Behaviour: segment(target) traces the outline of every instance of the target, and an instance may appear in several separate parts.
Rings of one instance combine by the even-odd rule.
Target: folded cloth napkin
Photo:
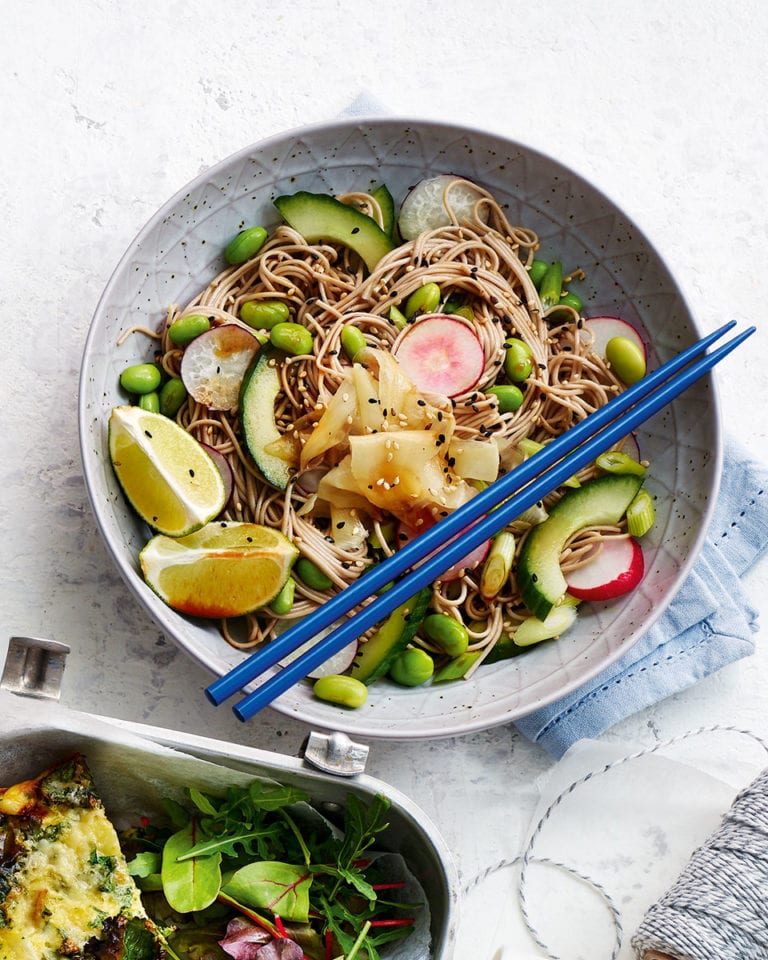
[[[692,571],[668,607],[651,629],[622,657],[595,678],[566,697],[517,721],[516,726],[524,736],[542,745],[552,755],[559,758],[573,743],[584,738],[593,738],[618,721],[689,686],[726,665],[752,653],[757,614],[743,590],[741,578],[768,549],[768,467],[755,462],[736,441],[727,440],[722,481],[708,535]],[[339,116],[344,117],[387,115],[388,109],[367,90],[363,90]]]
[[[569,695],[518,720],[516,726],[527,738],[542,745],[552,756],[559,757],[577,740],[594,737],[620,720],[691,685],[728,664],[753,652],[757,615],[740,581],[768,549],[768,468],[754,460],[735,440],[726,440],[724,466],[720,490],[706,540],[688,578],[657,622],[626,654],[592,680]]]

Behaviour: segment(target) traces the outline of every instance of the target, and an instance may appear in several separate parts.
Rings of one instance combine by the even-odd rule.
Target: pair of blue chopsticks
[[[403,574],[410,573],[260,685],[233,707],[235,715],[244,722],[381,620],[421,589],[439,578],[441,574],[602,453],[672,401],[756,331],[752,326],[708,354],[706,350],[736,324],[733,320],[691,346],[589,416],[392,555],[276,639],[269,643],[206,688],[206,696],[217,706],[257,678]]]

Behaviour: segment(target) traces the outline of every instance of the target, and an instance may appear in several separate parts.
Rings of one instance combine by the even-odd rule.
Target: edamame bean
[[[183,347],[187,345],[203,333],[210,329],[211,323],[208,317],[198,314],[179,317],[171,324],[168,332],[169,338],[175,345]]]
[[[467,320],[474,321],[475,317],[474,312],[471,307],[467,305],[463,305],[454,311],[454,315],[462,317]]]
[[[524,400],[524,396],[521,390],[513,384],[507,385],[499,385],[488,389],[487,393],[496,397],[498,401],[498,408],[501,413],[512,412],[520,408]]]
[[[364,336],[359,329],[351,325],[347,325],[342,329],[340,337],[342,347],[350,360],[354,362],[357,355],[368,346]]]
[[[294,565],[293,571],[306,586],[313,590],[324,591],[329,589],[333,586],[333,582],[319,567],[306,557],[300,557]]]
[[[413,647],[404,650],[396,657],[391,666],[389,672],[390,678],[400,685],[412,687],[421,685],[431,678],[434,672],[434,662],[427,652],[421,648]]]
[[[277,348],[292,355],[303,355],[312,353],[313,345],[313,338],[311,332],[300,324],[289,322],[279,322],[270,330],[270,342]]]
[[[425,618],[422,627],[427,637],[446,654],[452,657],[458,656],[466,651],[468,644],[468,632],[465,626],[454,618],[446,614],[431,614]]]
[[[130,366],[124,370],[120,376],[120,384],[127,392],[137,395],[142,395],[156,391],[161,384],[161,372],[156,365],[149,363],[143,363]]]
[[[504,365],[507,376],[514,382],[522,382],[530,376],[533,368],[533,361],[531,348],[523,341],[517,338],[511,338],[506,341],[506,345]]]
[[[270,604],[271,608],[276,615],[283,615],[289,613],[293,606],[295,594],[295,581],[289,575],[280,591]]]
[[[178,411],[187,398],[187,391],[181,379],[175,377],[168,380],[163,386],[159,395],[159,407],[161,413],[170,418],[175,417]]]
[[[646,372],[646,362],[644,352],[634,341],[624,337],[619,336],[611,339],[607,342],[605,349],[606,360],[618,377],[629,387],[644,377]]]
[[[139,407],[150,412],[157,413],[160,411],[159,395],[155,390],[149,393],[143,394],[139,397],[138,404]]]
[[[528,269],[529,275],[536,288],[539,289],[544,276],[549,268],[549,264],[545,261],[541,260],[534,260]]]
[[[264,243],[267,237],[267,232],[263,227],[255,226],[241,231],[231,240],[225,249],[224,254],[225,258],[230,265],[238,265],[244,263],[255,255]]]
[[[316,696],[324,701],[351,708],[358,708],[366,702],[368,695],[368,690],[365,684],[353,677],[342,675],[329,675],[320,678],[314,683],[313,690]]]
[[[420,287],[409,296],[406,302],[403,312],[407,319],[412,319],[418,314],[426,314],[433,313],[437,308],[440,302],[441,296],[441,292],[439,286],[433,282],[429,282]]]
[[[583,307],[583,300],[576,294],[570,291],[563,294],[560,298],[559,305],[568,307],[574,310],[577,314],[581,314]]]
[[[559,303],[562,292],[562,265],[560,261],[554,261],[549,266],[541,281],[539,290],[542,303],[545,310],[549,309]]]
[[[389,312],[389,319],[394,324],[397,329],[403,329],[408,325],[408,321],[406,317],[396,306],[392,305]]]
[[[290,315],[289,307],[285,302],[277,300],[264,300],[262,301],[248,301],[242,304],[240,311],[240,319],[252,328],[270,330],[278,323],[287,321]]]

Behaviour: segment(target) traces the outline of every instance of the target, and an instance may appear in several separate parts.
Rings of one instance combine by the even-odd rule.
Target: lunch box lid
[[[297,756],[290,756],[261,749],[125,720],[85,714],[100,723],[179,753],[257,776],[271,777],[305,788],[312,796],[313,802],[331,821],[343,814],[344,798],[352,792],[365,800],[378,793],[386,794],[391,803],[387,836],[393,841],[393,848],[405,856],[410,868],[423,887],[430,907],[433,960],[451,960],[454,954],[459,906],[458,876],[451,852],[436,826],[422,809],[406,795],[386,782],[364,773],[370,747],[354,741],[342,732],[309,732]],[[51,701],[59,701],[69,646],[61,642],[42,638],[14,636],[10,638],[0,682],[0,690],[23,697]]]

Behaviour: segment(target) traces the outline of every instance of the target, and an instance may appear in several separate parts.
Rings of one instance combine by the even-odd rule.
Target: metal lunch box
[[[451,960],[454,954],[458,916],[458,878],[453,859],[444,839],[426,814],[403,793],[364,772],[369,747],[354,742],[342,733],[323,734],[310,732],[297,758],[180,732],[122,720],[87,715],[61,708],[67,716],[85,718],[85,726],[69,732],[42,720],[18,733],[0,729],[0,767],[2,784],[8,785],[32,776],[70,751],[84,753],[110,812],[110,767],[120,746],[115,742],[129,735],[140,755],[143,743],[148,755],[154,746],[177,752],[180,765],[191,757],[227,769],[295,785],[310,794],[314,806],[331,821],[339,822],[350,794],[365,800],[380,792],[390,799],[389,827],[379,848],[400,854],[423,889],[430,910],[431,960]],[[38,700],[58,701],[69,646],[55,641],[24,637],[11,637],[0,684],[0,691]],[[162,772],[159,780],[153,777],[152,791],[162,790]],[[174,764],[173,756],[163,763]]]

